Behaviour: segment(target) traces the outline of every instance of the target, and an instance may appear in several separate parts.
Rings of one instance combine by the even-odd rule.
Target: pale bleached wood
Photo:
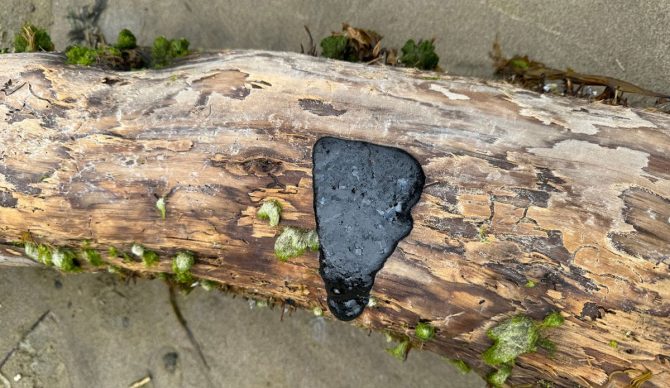
[[[134,241],[160,252],[162,259],[157,267],[107,258],[111,264],[142,273],[170,272],[170,256],[182,248],[198,254],[194,275],[223,283],[249,295],[286,300],[303,307],[324,306],[325,295],[319,275],[317,255],[312,253],[281,263],[273,257],[273,243],[279,230],[254,217],[260,202],[269,198],[280,200],[284,208],[281,224],[314,228],[311,179],[311,147],[319,137],[327,135],[400,147],[417,157],[427,174],[427,186],[413,213],[415,227],[378,274],[373,294],[379,303],[354,322],[364,327],[410,334],[418,319],[430,319],[438,330],[437,338],[423,348],[464,360],[483,374],[490,370],[479,356],[491,344],[485,330],[517,313],[540,319],[551,310],[562,311],[567,323],[550,334],[558,348],[553,358],[543,351],[519,357],[510,383],[533,383],[542,379],[561,385],[604,385],[614,370],[650,370],[654,376],[645,386],[668,386],[670,290],[670,117],[662,114],[571,99],[543,96],[503,84],[415,71],[331,61],[295,54],[252,51],[231,51],[193,57],[173,68],[121,73],[65,65],[60,54],[0,55],[0,115],[0,241],[4,241],[1,265],[14,265],[19,248],[10,244],[29,231],[37,241],[78,248],[85,239],[102,251],[113,245],[127,251]],[[153,205],[158,197],[167,196],[167,219],[163,221]]]

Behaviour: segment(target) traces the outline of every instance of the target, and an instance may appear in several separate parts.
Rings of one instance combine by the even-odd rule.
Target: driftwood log
[[[367,328],[410,334],[419,320],[431,320],[438,335],[423,348],[465,361],[483,374],[493,370],[481,361],[481,353],[492,344],[485,331],[517,313],[540,319],[551,311],[560,311],[567,321],[549,337],[558,346],[555,355],[540,351],[519,357],[509,382],[514,384],[552,381],[558,386],[622,384],[643,373],[653,376],[644,386],[669,386],[670,365],[670,116],[587,101],[540,95],[505,84],[416,71],[330,61],[296,54],[247,51],[234,51],[193,57],[175,67],[159,70],[116,72],[66,65],[61,54],[5,55],[0,56],[0,233],[2,266],[28,263],[15,243],[27,232],[38,242],[77,248],[85,241],[104,253],[111,245],[127,252],[134,241],[161,254],[160,264],[147,268],[138,262],[103,256],[111,265],[142,274],[170,272],[172,254],[185,249],[198,255],[192,274],[259,298],[272,298],[306,308],[325,305],[325,291],[319,275],[317,254],[310,252],[286,262],[277,261],[272,247],[282,226],[314,227],[311,175],[311,149],[317,139],[327,135],[399,147],[418,158],[427,176],[421,201],[413,208],[414,227],[379,272],[372,294],[379,303],[353,322]],[[255,214],[264,199],[279,200],[284,208],[280,227],[271,227]],[[167,216],[164,220],[154,206],[158,197],[166,197]]]

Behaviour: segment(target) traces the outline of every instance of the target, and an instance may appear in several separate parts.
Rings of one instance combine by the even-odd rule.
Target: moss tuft
[[[38,262],[48,266],[52,265],[52,254],[50,248],[45,245],[41,244],[37,245],[32,242],[24,242],[24,251],[27,256],[32,259]]]
[[[532,288],[536,286],[536,282],[530,279],[528,279],[525,285],[526,288]]]
[[[516,357],[524,353],[532,352],[536,351],[536,344],[539,338],[539,332],[537,326],[533,320],[525,316],[516,316],[505,321],[487,332],[488,337],[494,341],[494,345],[492,346],[483,353],[483,360],[488,364],[494,366],[507,363],[513,363]]]
[[[471,367],[464,361],[460,359],[448,359],[449,363],[455,366],[462,374],[466,374],[470,372],[471,371]]]
[[[142,257],[142,261],[146,267],[148,267],[156,265],[159,261],[159,256],[156,252],[149,250],[145,249],[141,257]]]
[[[70,64],[84,66],[90,66],[96,63],[98,57],[97,50],[82,46],[71,46],[65,53],[67,59],[67,63]]]
[[[119,257],[119,253],[117,249],[113,246],[110,246],[108,249],[108,256],[111,258],[117,258]]]
[[[307,246],[311,251],[318,251],[320,246],[319,239],[317,232],[314,230],[309,230],[306,235],[305,238],[306,238]]]
[[[410,38],[401,49],[402,53],[399,59],[401,63],[409,67],[413,67],[424,70],[432,70],[436,68],[439,61],[439,56],[434,52],[435,48],[432,40],[421,40],[417,43]]]
[[[103,265],[104,263],[101,256],[99,252],[98,252],[94,249],[84,246],[86,247],[82,248],[81,255],[82,259],[83,259],[88,262],[92,265],[97,267],[98,266]]]
[[[115,46],[117,49],[124,50],[133,49],[137,47],[137,43],[136,38],[131,31],[127,29],[124,29],[119,32]]]
[[[618,348],[618,342],[615,340],[610,340],[608,344],[611,348],[616,349]]]
[[[543,322],[540,324],[540,328],[553,328],[561,326],[564,322],[564,319],[559,312],[552,312],[544,318]]]
[[[166,218],[166,204],[165,197],[161,197],[157,199],[155,206],[157,210],[158,210],[160,214],[162,219],[165,220]]]
[[[281,217],[282,207],[281,203],[279,201],[272,199],[274,200],[268,200],[263,203],[257,212],[257,218],[264,220],[269,220],[269,225],[273,227],[278,225]]]
[[[76,257],[75,253],[69,249],[65,248],[55,248],[51,253],[51,259],[54,266],[55,267],[64,272],[72,272],[78,270],[79,266],[75,259]]]
[[[185,38],[180,38],[176,39],[171,39],[170,44],[171,55],[174,57],[180,57],[188,55],[190,42]]]
[[[513,368],[509,365],[502,365],[501,367],[487,376],[487,382],[494,387],[502,387],[511,374]]]
[[[47,246],[42,244],[40,244],[37,249],[38,249],[38,261],[48,266],[52,265],[52,253],[51,249]]]
[[[51,40],[50,36],[45,29],[38,28],[31,24],[24,24],[20,31],[14,35],[14,52],[20,52],[54,51],[54,45]]]
[[[406,338],[397,343],[395,347],[386,349],[387,352],[396,358],[402,361],[406,360],[409,351],[411,347],[411,342],[410,344],[409,338]]]
[[[190,271],[195,262],[195,259],[192,253],[188,252],[180,252],[173,258],[172,265],[172,269],[175,274],[176,280],[180,283],[189,284],[193,282],[193,277]]]
[[[322,56],[333,59],[346,60],[349,55],[347,55],[348,47],[348,39],[346,36],[336,35],[332,35],[321,40],[320,45],[322,49]]]
[[[210,291],[216,288],[217,287],[217,283],[213,281],[206,279],[201,279],[199,282],[200,286],[206,291]]]
[[[38,256],[39,254],[37,245],[31,242],[25,242],[24,245],[24,251],[26,255],[27,256],[32,259],[36,261],[39,261]]]
[[[145,249],[142,245],[135,243],[131,246],[131,253],[141,259],[145,266],[149,267],[154,265],[159,262],[159,256],[156,252],[149,250]],[[124,253],[124,261],[129,261],[130,258]]]
[[[509,376],[516,359],[519,355],[536,351],[538,346],[545,348],[552,354],[556,348],[553,342],[540,336],[540,330],[557,327],[564,323],[564,319],[559,312],[552,312],[546,316],[542,322],[537,322],[525,316],[520,315],[510,318],[487,332],[488,337],[494,341],[493,345],[482,354],[483,359],[488,365],[498,367],[497,371],[490,375],[488,381],[495,386],[501,386]]]
[[[435,330],[434,326],[427,322],[419,322],[415,329],[415,334],[418,339],[422,341],[427,341],[431,339],[435,336]]]
[[[293,227],[286,227],[278,237],[275,243],[275,254],[280,261],[285,261],[290,258],[300,256],[308,249],[315,251],[318,250],[318,235],[313,231],[309,231]]]
[[[168,66],[175,58],[187,55],[189,52],[188,48],[189,46],[189,41],[184,38],[170,40],[163,36],[159,36],[154,41],[152,48],[152,56],[153,66],[157,68]]]

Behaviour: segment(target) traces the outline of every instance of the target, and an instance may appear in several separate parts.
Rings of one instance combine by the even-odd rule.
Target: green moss
[[[15,52],[26,52],[49,51],[54,51],[54,46],[49,35],[45,29],[38,28],[31,24],[25,24],[20,31],[15,34],[14,41],[14,48]]]
[[[132,261],[132,259],[127,253],[118,251],[116,247],[111,246],[108,250],[108,256],[111,258],[117,258],[122,257],[124,262],[128,262]],[[137,256],[141,258],[141,254]]]
[[[284,261],[288,260],[290,258],[302,255],[307,249],[314,250],[318,250],[318,237],[316,232],[293,227],[286,227],[278,237],[275,243],[275,254],[279,260]]]
[[[98,57],[114,57],[121,58],[122,56],[122,52],[118,48],[111,46],[102,46],[96,50],[97,52]]]
[[[193,282],[193,277],[190,271],[195,262],[195,259],[192,253],[188,252],[180,252],[173,258],[172,265],[172,269],[175,274],[176,280],[180,283],[189,284]]]
[[[206,291],[210,291],[216,288],[217,287],[217,283],[213,281],[206,279],[201,279],[199,282],[200,286]]]
[[[424,322],[419,322],[415,329],[415,333],[416,337],[422,341],[427,341],[433,338],[435,334],[435,328],[430,323]]]
[[[110,246],[108,250],[108,256],[111,258],[117,258],[119,257],[119,253],[117,249],[113,246]]]
[[[38,256],[38,250],[37,245],[31,242],[25,242],[24,245],[24,253],[30,258],[36,261],[39,261]]]
[[[185,38],[180,38],[176,39],[171,39],[170,44],[171,55],[174,57],[180,57],[188,55],[190,42]]]
[[[38,245],[32,242],[24,242],[24,251],[27,256],[32,259],[43,264],[48,266],[52,265],[52,254],[50,249],[48,246],[41,244]]]
[[[536,286],[536,282],[530,279],[528,279],[525,285],[526,288],[532,288]]]
[[[348,39],[346,36],[336,35],[332,35],[321,40],[320,45],[322,49],[321,55],[328,58],[335,59],[344,60],[347,58],[348,44]]]
[[[553,342],[540,336],[541,330],[558,327],[563,324],[564,319],[559,312],[552,312],[546,316],[542,322],[537,322],[525,316],[520,315],[510,318],[487,332],[488,337],[495,343],[483,353],[482,358],[487,364],[500,368],[489,377],[489,382],[495,386],[500,386],[509,376],[516,359],[519,355],[536,351],[538,346],[542,347],[553,353],[556,347]]]
[[[529,58],[519,57],[515,57],[511,59],[510,59],[508,63],[508,64],[512,69],[514,71],[518,72],[522,72],[526,70],[530,67],[530,63],[528,59]]]
[[[401,49],[402,54],[399,58],[400,62],[407,66],[425,70],[432,70],[436,68],[439,61],[439,56],[434,52],[435,48],[431,40],[419,40],[418,44],[413,40],[409,39]]]
[[[96,63],[98,57],[97,50],[82,46],[71,46],[65,53],[67,59],[67,63],[70,64],[84,66],[90,66]]]
[[[466,374],[470,372],[471,370],[470,366],[464,361],[460,359],[448,359],[449,363],[455,366],[462,374]]]
[[[144,265],[148,267],[156,265],[159,261],[159,256],[156,252],[149,250],[145,249],[141,257],[142,257],[142,261]]]
[[[159,257],[157,253],[153,251],[145,249],[142,245],[135,243],[131,246],[131,253],[141,259],[145,266],[149,267],[154,265],[159,262]],[[124,260],[129,258],[124,253]]]
[[[131,31],[127,29],[124,29],[119,32],[115,46],[117,49],[124,50],[133,49],[137,47],[137,43],[136,38]]]
[[[267,300],[256,300],[255,303],[255,307],[260,308],[264,308],[269,306],[269,304]]]
[[[407,355],[411,347],[411,342],[410,344],[409,338],[406,338],[397,343],[395,347],[386,349],[387,352],[399,360],[404,361],[407,357]]]
[[[48,266],[52,265],[52,252],[51,250],[48,246],[41,244],[37,247],[38,251],[38,261]]]
[[[320,246],[318,235],[316,231],[314,230],[308,230],[306,236],[305,235],[307,246],[311,251],[318,251]]]
[[[554,311],[545,317],[543,321],[540,325],[540,328],[553,328],[561,326],[564,322],[564,319],[559,312]]]
[[[166,204],[165,197],[161,197],[157,199],[155,206],[157,210],[158,210],[160,214],[162,219],[165,220],[166,218]]]
[[[152,56],[153,66],[158,68],[166,66],[172,62],[174,58],[184,56],[188,54],[189,41],[184,38],[170,40],[163,36],[159,36],[154,41],[152,48]]]
[[[154,63],[154,67],[165,66],[169,64],[170,56],[170,41],[163,36],[158,36],[154,41],[152,48],[152,59]]]
[[[66,248],[55,248],[51,253],[51,259],[54,266],[55,267],[64,272],[72,272],[78,270],[79,266],[75,259],[76,257],[75,253],[71,250]]]
[[[502,365],[501,367],[487,376],[487,382],[494,387],[502,387],[511,374],[513,368],[509,365]]]
[[[608,344],[611,348],[616,349],[618,348],[618,342],[615,340],[610,340]]]
[[[66,62],[70,64],[84,66],[90,66],[99,63],[103,63],[122,62],[122,53],[118,48],[111,46],[104,46],[94,49],[83,46],[72,46],[66,50]]]
[[[104,263],[101,256],[99,252],[96,251],[96,250],[86,246],[82,248],[81,255],[82,259],[83,259],[91,264],[91,265],[95,266],[99,266],[103,264],[105,264]]]
[[[269,225],[273,227],[278,225],[281,217],[282,207],[280,202],[276,200],[266,200],[261,206],[257,212],[257,218],[265,220],[269,220]]]
[[[536,351],[536,344],[539,338],[539,332],[537,326],[533,320],[525,316],[516,316],[503,322],[499,325],[491,329],[487,333],[488,337],[494,341],[494,345],[492,346],[483,353],[483,360],[488,364],[493,366],[513,362],[520,354]]]

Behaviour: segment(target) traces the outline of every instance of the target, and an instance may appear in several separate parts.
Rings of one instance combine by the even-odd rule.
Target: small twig
[[[42,314],[31,326],[21,337],[14,347],[7,353],[0,363],[0,370],[10,357],[18,350],[21,343],[25,341],[25,340],[39,325],[47,316],[51,312],[48,310]]]
[[[302,43],[300,44],[301,48],[301,53],[316,57],[317,55],[316,46],[313,39],[312,35],[309,29],[305,24],[304,28],[309,38],[309,48],[306,53]]]
[[[13,94],[17,91],[19,90],[26,85],[26,82],[24,82],[15,88],[10,91],[8,91],[6,87],[11,86],[11,81],[12,80],[8,81],[2,89],[0,89],[3,93],[4,91],[5,96],[9,96]]]
[[[182,327],[185,331],[192,345],[195,349],[204,366],[205,366],[208,371],[210,368],[203,353],[199,344],[196,340],[185,319],[182,314],[177,302],[176,288],[173,282],[168,282],[169,298],[173,311],[178,321]]]
[[[133,383],[128,387],[131,388],[139,388],[144,386],[150,382],[151,382],[151,376],[149,375]]]

